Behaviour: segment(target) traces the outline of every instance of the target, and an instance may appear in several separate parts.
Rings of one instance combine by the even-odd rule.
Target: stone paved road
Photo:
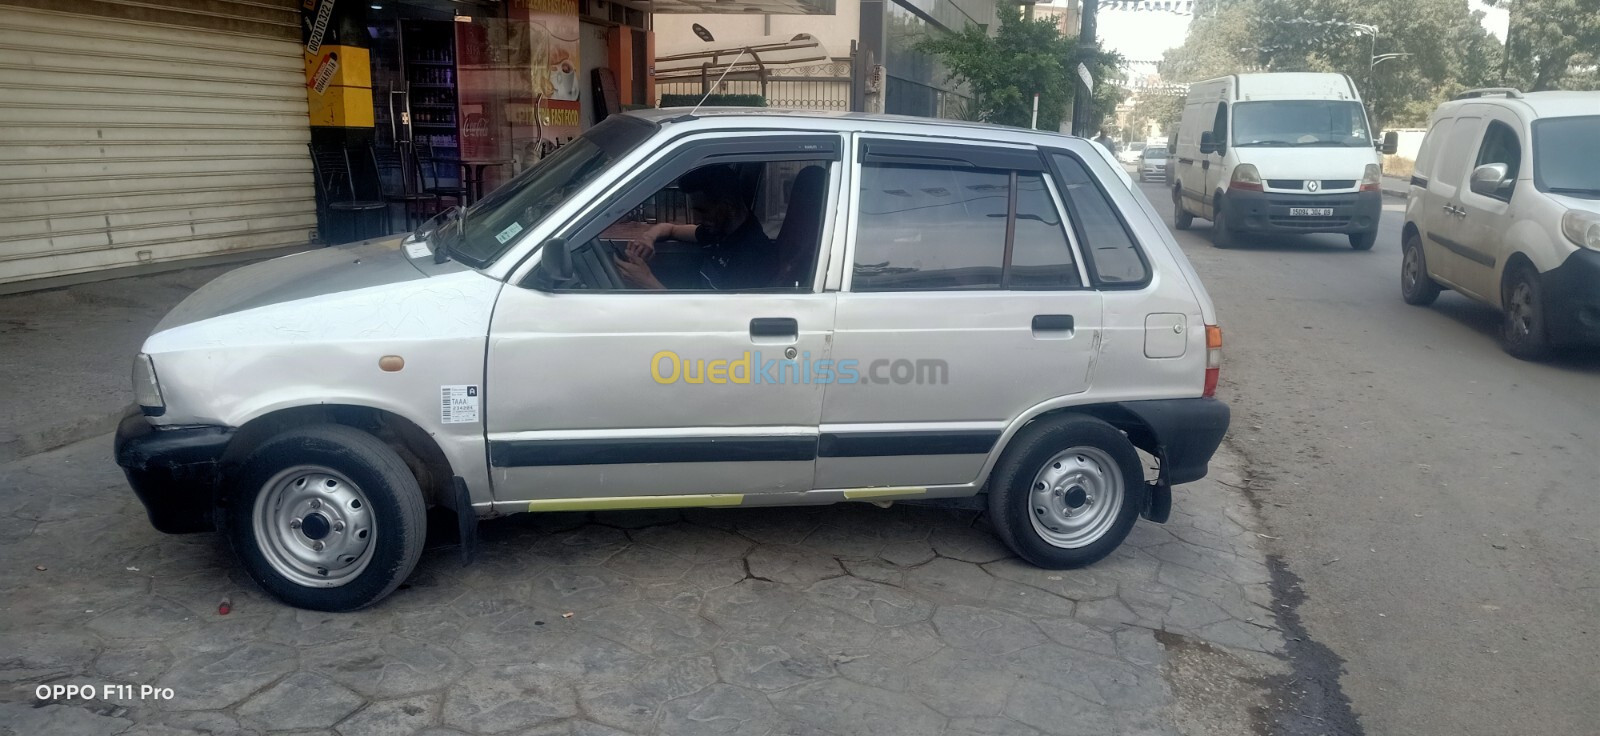
[[[1122,551],[1087,571],[1043,571],[1016,560],[996,541],[977,512],[848,504],[829,507],[513,517],[484,525],[480,560],[463,568],[453,546],[432,547],[408,586],[371,610],[323,615],[286,608],[255,590],[215,535],[172,537],[153,532],[109,458],[109,437],[0,465],[0,734],[150,734],[284,732],[363,734],[1085,734],[1243,733],[1264,695],[1242,682],[1281,664],[1284,638],[1274,626],[1269,580],[1250,506],[1235,491],[1209,479],[1180,489],[1172,524],[1140,523]],[[38,700],[36,685],[71,683],[171,687],[172,699]],[[1212,478],[1238,485],[1221,454]],[[233,602],[229,616],[216,610],[225,595]]]

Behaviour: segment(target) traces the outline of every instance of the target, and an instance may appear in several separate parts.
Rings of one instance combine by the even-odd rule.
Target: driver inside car
[[[624,254],[616,258],[617,270],[623,281],[633,288],[660,290],[667,288],[652,272],[649,262],[654,256],[657,242],[669,240],[701,244],[705,256],[700,272],[702,283],[692,287],[725,290],[751,289],[769,286],[776,275],[779,266],[776,248],[747,204],[737,173],[730,165],[714,165],[691,171],[679,180],[679,187],[686,195],[697,224],[662,223],[654,225],[629,243]]]

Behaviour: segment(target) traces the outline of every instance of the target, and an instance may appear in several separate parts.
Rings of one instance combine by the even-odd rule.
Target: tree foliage
[[[1309,71],[1346,73],[1357,84],[1377,126],[1411,126],[1423,124],[1436,105],[1464,89],[1498,84],[1501,45],[1481,25],[1481,13],[1471,11],[1463,0],[1214,0],[1192,23],[1184,45],[1167,52],[1161,72],[1170,81],[1191,82],[1244,71]],[[1386,60],[1373,67],[1370,59],[1386,53],[1404,53],[1410,56]],[[1377,26],[1376,37],[1347,25],[1355,23]],[[1528,2],[1596,2],[1600,0],[1524,0]]]
[[[1035,93],[1039,95],[1038,128],[1056,131],[1073,96],[1079,48],[1075,39],[1060,36],[1053,19],[1024,20],[1018,6],[1001,0],[997,5],[998,28],[992,37],[981,27],[970,26],[958,32],[925,38],[916,44],[917,50],[940,58],[952,80],[965,85],[973,97],[967,115],[976,120],[1020,127],[1029,126]],[[1094,95],[1100,112],[1113,109],[1121,92],[1108,82],[1121,61],[1115,53],[1099,52],[1089,67],[1097,82]]]
[[[1555,89],[1600,89],[1600,76],[1595,69],[1600,63],[1600,0],[1499,0],[1493,3],[1507,8],[1510,12],[1506,84],[1528,91]]]

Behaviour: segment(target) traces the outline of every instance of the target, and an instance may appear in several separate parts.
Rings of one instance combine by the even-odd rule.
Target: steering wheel
[[[611,242],[596,237],[573,251],[573,265],[577,276],[592,289],[601,290],[623,290],[628,288],[616,268],[614,260],[618,248]]]

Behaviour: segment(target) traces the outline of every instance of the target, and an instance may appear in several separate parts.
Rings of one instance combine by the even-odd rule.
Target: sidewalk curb
[[[121,420],[134,406],[130,404],[109,413],[83,416],[77,419],[0,439],[0,464],[9,463],[33,455],[42,453],[115,431]]]

